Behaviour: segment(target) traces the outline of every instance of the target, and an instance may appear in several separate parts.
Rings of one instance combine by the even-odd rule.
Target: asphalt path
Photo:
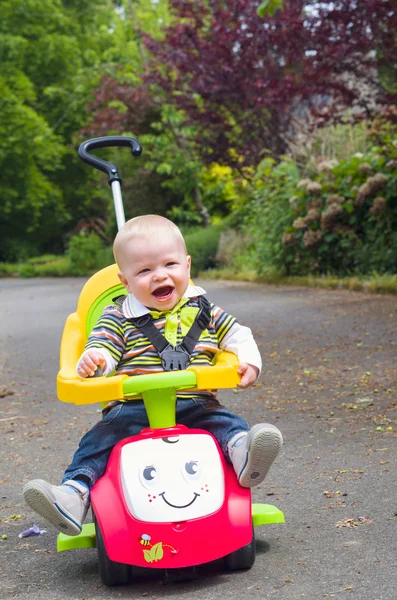
[[[0,515],[1,599],[58,600],[92,600],[102,598],[181,598],[188,595],[189,600],[237,598],[290,600],[328,598],[371,600],[397,600],[397,569],[396,388],[397,302],[394,297],[349,292],[302,289],[226,282],[197,281],[208,290],[210,298],[253,329],[265,363],[260,380],[251,390],[221,392],[222,402],[245,417],[250,424],[266,421],[276,424],[283,432],[285,444],[266,481],[253,490],[253,501],[274,504],[285,512],[286,524],[257,528],[257,557],[254,567],[247,572],[225,573],[220,562],[200,569],[200,579],[166,586],[159,577],[145,578],[126,587],[106,588],[100,583],[95,549],[85,549],[56,553],[56,532],[50,526],[43,536],[20,539],[17,534],[36,523],[44,528],[46,523],[25,506],[21,492],[24,482],[40,476],[57,484],[82,434],[100,418],[97,406],[78,407],[57,401],[55,387],[61,334],[66,316],[74,310],[84,279],[60,279],[26,280],[4,279],[0,281],[0,452]]]

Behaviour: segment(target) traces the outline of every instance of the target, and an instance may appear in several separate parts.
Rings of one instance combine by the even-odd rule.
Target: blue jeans
[[[65,472],[62,482],[81,476],[87,477],[90,482],[90,488],[103,475],[112,449],[120,441],[128,437],[139,434],[141,430],[149,426],[146,412],[143,401],[132,401],[124,403],[120,403],[105,411],[102,420],[83,436],[71,463]],[[176,409],[176,417],[177,423],[193,428],[203,429],[213,434],[217,440],[226,458],[230,462],[227,449],[228,443],[237,433],[248,431],[249,427],[245,420],[228,409],[220,405],[218,401],[199,398],[188,400],[177,400]]]

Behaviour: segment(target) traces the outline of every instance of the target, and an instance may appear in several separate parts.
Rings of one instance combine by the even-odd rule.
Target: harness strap
[[[198,300],[199,306],[199,311],[193,323],[181,344],[184,349],[191,355],[199,339],[201,334],[208,326],[211,320],[211,309],[209,301],[203,296],[199,296]]]
[[[198,297],[199,311],[192,325],[183,341],[175,346],[170,345],[154,324],[151,316],[149,313],[139,317],[130,318],[130,321],[139,329],[140,329],[158,351],[162,361],[162,366],[165,371],[180,370],[186,369],[191,355],[203,330],[207,328],[211,319],[210,304],[208,300],[202,296]]]
[[[133,325],[142,331],[159,352],[161,352],[170,345],[154,324],[151,315],[148,313],[144,315],[139,317],[129,318]]]

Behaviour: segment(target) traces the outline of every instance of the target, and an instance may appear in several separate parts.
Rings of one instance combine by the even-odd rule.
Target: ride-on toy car
[[[139,434],[119,442],[111,453],[105,474],[91,489],[91,499],[94,523],[85,524],[80,535],[72,538],[61,533],[58,537],[58,552],[80,547],[97,547],[102,582],[107,585],[126,584],[140,568],[164,569],[171,575],[223,557],[226,566],[229,570],[251,568],[255,559],[254,525],[285,522],[283,512],[268,504],[251,504],[251,489],[240,487],[231,464],[227,463],[214,437],[206,431],[187,428],[174,422],[177,390],[232,388],[240,381],[237,374],[238,358],[229,352],[220,352],[213,367],[189,367],[185,370],[131,377],[120,375],[82,379],[77,376],[75,366],[84,348],[86,339],[105,306],[125,291],[117,277],[117,265],[112,265],[97,273],[87,281],[80,295],[76,312],[67,317],[61,344],[60,369],[57,379],[57,392],[60,400],[77,404],[88,404],[123,399],[130,401],[143,398],[150,426]],[[140,155],[140,144],[134,138],[106,137],[87,141],[79,148],[79,155],[84,161],[108,174],[114,197],[118,228],[125,222],[120,187],[121,182],[115,165],[89,154],[89,150],[110,146],[130,146],[133,154]]]

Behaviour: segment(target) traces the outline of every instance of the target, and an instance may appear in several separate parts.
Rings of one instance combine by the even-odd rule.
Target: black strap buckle
[[[140,329],[146,326],[147,324],[152,322],[152,318],[149,312],[139,317],[134,317],[133,322],[135,326],[139,329]]]
[[[199,310],[193,323],[183,341],[175,347],[167,342],[167,341],[154,324],[150,313],[129,319],[137,328],[141,330],[158,352],[161,358],[164,371],[184,370],[188,367],[190,358],[199,339],[202,331],[208,327],[211,317],[210,303],[202,296],[199,297]]]
[[[190,354],[183,348],[184,347],[180,344],[175,347],[168,345],[160,354],[162,362],[163,369],[166,371],[172,371],[183,370],[187,369],[189,362]]]

